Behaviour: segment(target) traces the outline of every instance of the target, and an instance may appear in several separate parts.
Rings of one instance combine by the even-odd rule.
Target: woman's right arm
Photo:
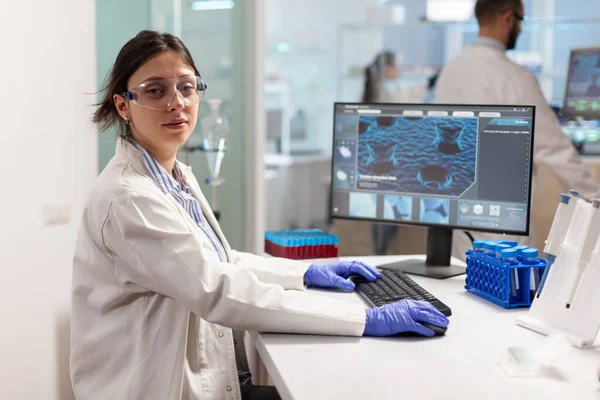
[[[263,283],[248,269],[225,262],[220,262],[216,252],[205,237],[191,232],[179,216],[177,210],[161,197],[135,193],[125,193],[111,203],[108,216],[102,230],[104,244],[112,256],[116,275],[122,284],[134,284],[154,292],[173,298],[207,321],[236,329],[271,332],[285,332],[361,336],[365,325],[365,307],[297,291],[286,291],[280,285]]]

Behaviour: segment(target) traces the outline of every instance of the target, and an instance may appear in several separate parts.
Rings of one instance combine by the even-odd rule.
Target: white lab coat
[[[73,268],[71,374],[75,394],[78,400],[146,400],[239,399],[240,395],[231,328],[242,330],[360,336],[364,329],[366,308],[303,292],[303,276],[309,264],[283,259],[269,259],[231,250],[188,166],[181,170],[215,233],[223,243],[230,261],[221,263],[213,246],[186,211],[171,195],[165,195],[146,170],[139,151],[126,141],[119,140],[114,157],[97,180],[85,208],[75,252]]]
[[[466,48],[464,52],[443,68],[436,85],[435,103],[531,105],[536,105],[535,135],[534,140],[534,165],[543,163],[549,166],[557,179],[564,187],[577,189],[582,197],[589,198],[600,196],[600,186],[585,169],[569,138],[563,134],[558,119],[546,101],[536,78],[525,68],[511,61],[502,50],[484,44],[476,44]],[[453,255],[464,260],[464,251],[471,246],[471,242],[463,231],[455,231],[453,244]],[[472,233],[477,238],[500,239],[499,235]],[[511,239],[528,244],[527,238],[513,237]],[[549,199],[548,201],[558,201],[558,199]],[[535,196],[535,189],[531,195]]]

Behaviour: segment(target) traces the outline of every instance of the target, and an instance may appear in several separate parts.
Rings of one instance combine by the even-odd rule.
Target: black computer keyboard
[[[374,282],[369,282],[365,279],[361,277],[353,277],[352,279],[356,286],[356,291],[372,306],[379,306],[405,299],[419,300],[428,301],[446,316],[451,316],[451,309],[401,271],[382,269],[381,271],[382,277]]]

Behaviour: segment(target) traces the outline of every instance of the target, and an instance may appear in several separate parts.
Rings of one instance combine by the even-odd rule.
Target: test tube
[[[506,244],[497,244],[495,247],[496,257],[500,259],[501,258],[502,258],[501,252],[503,251],[511,248],[512,247]],[[515,254],[515,261],[516,259],[516,252]]]
[[[537,249],[533,248],[529,248],[521,251],[521,263],[524,265],[535,265],[539,263],[538,257],[539,253]],[[532,267],[531,270],[530,298],[532,301],[540,285],[540,267]]]
[[[529,246],[523,245],[514,247],[517,251],[517,259],[520,263],[521,262],[523,258],[522,254],[523,250],[529,249]]]
[[[515,266],[519,264],[517,257],[517,250],[509,247],[507,248],[500,249],[499,253],[502,260],[509,263],[509,269],[511,278],[510,281],[511,292],[511,296],[516,297],[520,288],[518,273],[518,268],[510,268],[510,266]],[[501,246],[508,246],[506,245],[498,245]]]
[[[525,264],[529,265],[533,265],[538,263],[538,258],[539,254],[538,249],[534,248],[530,248],[522,250],[521,255],[522,253],[522,263]]]
[[[476,240],[474,241],[473,242],[473,248],[475,252],[480,253],[484,253],[484,247],[485,241],[481,240]]]
[[[516,265],[519,264],[519,263],[517,259],[517,250],[513,248],[502,248],[499,253],[502,260],[508,262],[512,265]]]
[[[486,241],[484,244],[484,254],[495,258],[496,256],[496,252],[495,247],[497,243],[498,242],[492,241]]]

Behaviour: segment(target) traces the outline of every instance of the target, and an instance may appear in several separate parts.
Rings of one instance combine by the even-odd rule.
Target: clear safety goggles
[[[170,79],[155,79],[141,84],[122,94],[123,97],[140,107],[150,110],[159,111],[163,111],[168,109],[174,101],[175,96],[180,96],[186,106],[198,104],[200,100],[204,97],[207,86],[200,76],[185,76],[185,77]]]

